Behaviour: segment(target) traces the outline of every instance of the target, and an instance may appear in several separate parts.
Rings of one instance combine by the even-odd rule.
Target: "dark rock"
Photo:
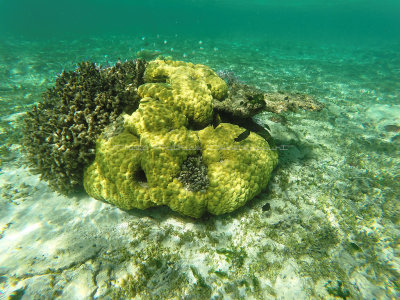
[[[242,83],[238,82],[234,82],[229,88],[228,97],[222,101],[216,100],[214,102],[214,108],[218,113],[222,113],[236,118],[243,118],[241,119],[249,118],[260,112],[265,107],[264,96],[264,92],[260,90]]]
[[[267,124],[263,124],[263,126],[262,126],[257,123],[251,118],[235,118],[228,114],[228,115],[221,113],[219,115],[221,119],[222,122],[227,123],[235,124],[259,135],[265,139],[269,144],[271,148],[275,148],[275,144],[272,137],[270,132],[267,130],[271,130]]]

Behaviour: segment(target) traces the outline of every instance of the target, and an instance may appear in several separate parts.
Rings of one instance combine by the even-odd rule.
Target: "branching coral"
[[[96,139],[105,126],[115,120],[124,110],[130,112],[136,109],[138,104],[137,86],[142,84],[145,62],[139,60],[116,64],[112,67],[103,69],[97,67],[94,63],[84,62],[80,63],[75,71],[64,72],[56,79],[55,86],[47,90],[43,96],[43,101],[36,105],[25,117],[24,144],[28,158],[35,170],[41,174],[42,179],[47,180],[54,189],[62,193],[68,193],[82,185],[83,177],[83,168],[93,160]]]

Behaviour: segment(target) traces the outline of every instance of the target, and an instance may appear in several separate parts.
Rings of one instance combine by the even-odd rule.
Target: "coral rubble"
[[[265,110],[276,113],[281,113],[287,111],[295,111],[299,109],[314,111],[319,111],[323,109],[324,105],[316,101],[312,96],[303,94],[297,93],[277,92],[279,93],[264,93],[264,100],[266,104]]]
[[[219,71],[217,74],[225,80],[229,88],[229,93],[227,98],[222,101],[215,101],[214,106],[217,111],[229,117],[244,119],[249,118],[253,116],[262,110],[273,112],[278,114],[287,111],[294,111],[301,109],[315,111],[319,111],[323,109],[324,105],[316,100],[310,95],[298,93],[282,92],[265,92],[254,87],[244,84],[237,78],[233,72],[225,71]]]

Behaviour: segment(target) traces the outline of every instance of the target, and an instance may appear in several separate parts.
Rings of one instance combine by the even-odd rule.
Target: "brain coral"
[[[95,161],[84,171],[84,188],[92,197],[106,201],[124,209],[138,208],[143,209],[154,206],[167,205],[173,210],[192,217],[199,217],[206,211],[217,215],[233,211],[244,204],[265,188],[278,159],[276,151],[270,149],[267,141],[252,131],[246,139],[238,142],[234,139],[244,131],[240,126],[222,122],[215,128],[210,125],[212,118],[212,99],[226,96],[226,86],[209,67],[181,62],[155,61],[150,63],[145,73],[145,84],[139,87],[139,94],[143,97],[137,110],[131,114],[124,114],[119,130],[114,127],[103,133],[97,141]],[[192,125],[203,126],[201,130],[194,130]],[[115,130],[115,134],[110,134],[110,130]]]
[[[177,61],[169,61],[157,60],[151,62],[147,65],[144,79],[146,83],[139,88],[138,92],[141,97],[150,97],[161,100],[168,103],[176,108],[189,119],[193,126],[201,127],[209,124],[212,119],[213,113],[213,98],[221,100],[227,96],[228,88],[225,82],[211,69],[204,65],[188,63]]]

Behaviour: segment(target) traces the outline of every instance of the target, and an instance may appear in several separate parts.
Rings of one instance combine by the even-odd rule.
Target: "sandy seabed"
[[[168,38],[168,47],[163,44],[164,38],[148,37],[145,46],[138,37],[85,40],[91,47],[83,48],[79,41],[48,43],[7,40],[0,48],[0,92],[1,112],[0,135],[1,150],[0,197],[0,298],[14,296],[23,299],[122,299],[136,296],[141,299],[293,299],[328,298],[391,299],[400,297],[400,187],[398,183],[400,171],[399,138],[395,128],[400,125],[400,68],[400,55],[389,47],[346,48],[336,45],[294,44],[248,40],[234,43],[227,41],[203,40],[200,46],[196,40]],[[217,70],[233,71],[242,81],[272,92],[281,90],[311,94],[326,106],[321,112],[260,113],[255,119],[268,124],[278,145],[285,145],[279,153],[280,162],[266,191],[232,214],[215,217],[209,216],[196,220],[181,216],[163,207],[143,211],[135,210],[127,212],[84,195],[66,197],[56,193],[24,164],[20,127],[24,112],[40,98],[40,94],[63,68],[73,69],[75,63],[87,59],[102,63],[113,63],[119,58],[132,58],[137,50],[144,47],[160,51],[174,59],[206,64]],[[267,203],[271,205],[267,212],[261,208]]]

